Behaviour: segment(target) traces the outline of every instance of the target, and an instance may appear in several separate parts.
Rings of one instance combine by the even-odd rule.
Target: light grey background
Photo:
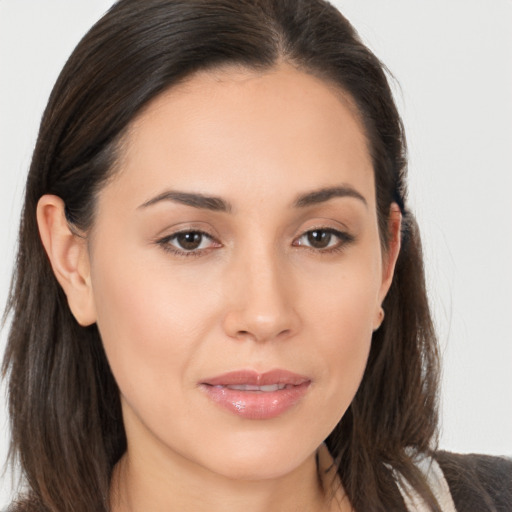
[[[416,213],[423,236],[429,290],[442,346],[444,362],[442,401],[441,448],[457,451],[512,455],[512,5],[509,0],[340,0],[334,2],[352,22],[365,40],[390,69],[400,84],[394,86],[408,135],[410,151],[410,204]],[[0,0],[0,308],[5,304],[12,265],[22,193],[40,117],[57,74],[79,39],[99,16],[113,3],[109,0]],[[8,435],[2,395],[0,399],[0,461],[5,459]],[[0,505],[9,501],[10,485],[7,475],[0,486]],[[0,337],[0,352],[5,347],[5,328]]]

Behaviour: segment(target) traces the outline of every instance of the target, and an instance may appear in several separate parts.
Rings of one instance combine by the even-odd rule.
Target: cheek
[[[176,392],[176,381],[182,381],[194,353],[198,350],[205,333],[212,329],[214,304],[208,298],[208,294],[203,294],[198,302],[198,290],[187,281],[185,276],[173,275],[167,267],[150,264],[125,258],[120,255],[117,259],[112,251],[108,259],[98,255],[97,261],[101,262],[101,266],[93,267],[93,286],[98,326],[109,362],[122,394],[126,397],[162,390],[162,394]]]
[[[315,345],[315,352],[322,360],[323,375],[321,379],[325,384],[325,403],[330,405],[332,411],[338,409],[337,423],[352,400],[358,388],[365,369],[371,344],[373,329],[373,321],[376,309],[380,281],[378,261],[366,262],[362,259],[353,264],[340,268],[340,272],[331,273],[330,278],[322,279],[323,287],[315,287],[315,291],[308,294],[305,300],[308,321],[305,325],[307,336]]]

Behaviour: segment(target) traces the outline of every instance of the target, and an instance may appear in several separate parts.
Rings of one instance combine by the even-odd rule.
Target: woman
[[[405,202],[405,137],[381,64],[360,42],[349,23],[331,6],[320,1],[123,0],[115,5],[78,46],[58,79],[43,120],[27,184],[16,276],[9,306],[14,315],[3,369],[8,373],[14,452],[23,469],[28,491],[13,510],[311,510],[451,510],[482,510],[508,506],[504,479],[510,463],[486,458],[465,459],[434,452],[437,422],[437,351],[424,286],[419,236]]]

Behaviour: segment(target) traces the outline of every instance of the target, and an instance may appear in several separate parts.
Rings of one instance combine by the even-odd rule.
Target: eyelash
[[[198,257],[214,248],[222,247],[222,244],[208,233],[204,231],[192,229],[188,229],[174,233],[155,241],[165,251],[180,257]],[[347,246],[355,241],[355,237],[349,233],[330,228],[317,227],[308,230],[294,240],[293,246],[302,248],[321,255],[337,253],[342,252]],[[219,244],[215,247],[210,247],[202,249],[194,249],[190,250],[180,249],[171,245],[171,241],[176,240],[179,235],[194,234],[210,239],[215,244]],[[327,233],[338,238],[338,243],[333,247],[321,249],[302,244],[295,242],[314,232],[320,232]]]

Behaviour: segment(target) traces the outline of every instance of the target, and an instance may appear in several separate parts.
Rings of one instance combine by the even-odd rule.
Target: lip
[[[204,380],[199,387],[213,402],[236,415],[243,418],[255,420],[271,419],[281,415],[296,405],[306,394],[311,383],[310,378],[282,369],[278,369],[261,373],[252,370],[239,370],[230,372]],[[238,390],[231,387],[237,386]]]

